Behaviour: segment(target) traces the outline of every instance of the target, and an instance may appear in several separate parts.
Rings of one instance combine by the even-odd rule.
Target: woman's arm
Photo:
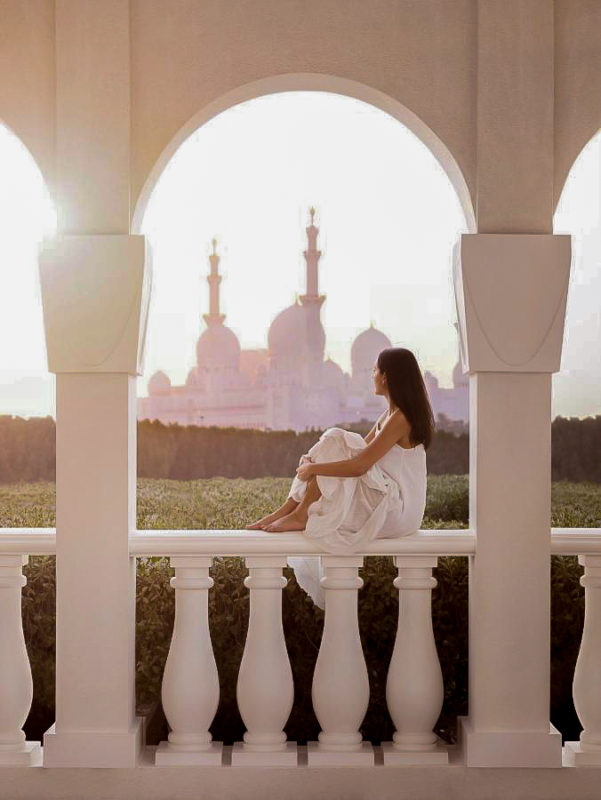
[[[356,457],[351,457],[353,458],[330,462],[314,462],[309,465],[311,474],[314,475],[321,475],[335,477],[357,477],[362,474],[359,470],[359,465]]]
[[[335,477],[358,477],[366,472],[370,465],[381,457],[402,435],[403,431],[396,434],[391,442],[384,447],[380,445],[375,451],[372,449],[383,436],[385,430],[389,431],[385,443],[391,438],[390,418],[373,444],[371,442],[379,421],[387,412],[383,412],[364,439],[368,443],[367,447],[352,458],[331,462],[314,462],[304,465],[301,469],[309,468],[310,475],[321,475]],[[302,476],[303,480],[309,477],[308,472],[306,476]],[[374,458],[374,453],[381,453]],[[393,428],[397,430],[396,423]],[[367,451],[367,457],[363,456]]]
[[[373,463],[383,456],[402,436],[407,426],[406,419],[399,417],[399,412],[395,412],[389,419],[382,429],[381,433],[364,449],[352,458],[333,462],[315,462],[311,464],[311,474],[337,477],[358,477],[365,473]],[[367,441],[369,436],[376,430],[377,422],[364,440]]]
[[[409,425],[405,417],[401,412],[397,410],[390,416],[377,437],[367,447],[363,449],[352,459],[358,469],[358,475],[362,475],[377,461],[381,458],[406,434],[409,429]]]

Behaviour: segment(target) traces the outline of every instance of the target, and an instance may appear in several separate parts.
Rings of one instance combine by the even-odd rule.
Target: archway
[[[8,127],[0,123],[0,262],[0,338],[3,343],[0,359],[0,411],[3,446],[3,457],[0,469],[0,483],[54,479],[54,422],[50,417],[55,415],[55,377],[48,373],[39,274],[37,266],[38,247],[44,237],[53,235],[56,225],[56,214],[40,169],[27,147]]]
[[[572,235],[572,266],[566,313],[564,340],[560,372],[553,376],[554,395],[552,416],[575,417],[591,416],[601,413],[601,395],[599,388],[601,377],[601,359],[599,345],[601,341],[601,273],[599,269],[601,262],[601,130],[584,146],[572,165],[561,193],[554,217],[554,232]]]
[[[249,100],[271,94],[289,91],[318,91],[344,95],[363,101],[389,114],[410,130],[428,147],[444,169],[458,196],[469,232],[477,232],[473,203],[464,177],[453,155],[438,135],[407,107],[384,92],[362,83],[337,76],[313,73],[291,73],[271,76],[244,85],[224,94],[200,110],[188,120],[166,146],[147,177],[140,195],[137,199],[132,221],[132,233],[139,233],[148,201],[159,178],[173,155],[184,141],[201,126],[214,117],[231,107]]]
[[[426,155],[421,156],[416,161],[414,172],[411,178],[414,182],[417,173],[428,161],[428,169],[433,169],[432,165],[436,165],[436,169],[440,177],[437,178],[439,184],[433,193],[452,195],[454,204],[463,209],[463,206],[457,200],[458,196],[456,187],[450,180],[447,172],[440,168],[440,159],[433,156],[431,148],[424,144],[422,138],[416,136],[413,129],[412,131],[407,125],[402,124],[398,125],[398,114],[392,115],[386,112],[382,113],[380,108],[371,104],[367,104],[363,99],[356,102],[357,98],[352,98],[347,95],[342,95],[331,92],[315,91],[317,92],[304,92],[298,90],[286,92],[264,92],[261,96],[228,108],[220,114],[212,117],[209,122],[197,127],[199,118],[198,114],[191,123],[187,127],[193,130],[194,132],[185,137],[185,143],[179,146],[177,159],[174,153],[169,162],[169,169],[166,168],[162,178],[166,178],[169,172],[174,173],[176,169],[175,164],[179,164],[184,161],[183,151],[191,152],[193,146],[197,146],[201,138],[201,134],[209,129],[216,130],[218,125],[227,117],[236,119],[238,124],[238,130],[244,130],[244,124],[249,124],[249,108],[254,107],[261,106],[265,107],[266,103],[277,99],[290,98],[290,102],[289,106],[294,102],[300,102],[301,98],[309,97],[310,96],[324,98],[323,104],[336,102],[352,104],[359,110],[357,113],[366,113],[364,109],[370,109],[373,114],[387,120],[390,129],[395,129],[395,131],[399,131],[399,137],[396,144],[397,148],[402,149],[409,140],[413,143],[412,147],[417,148]],[[200,268],[201,274],[206,272],[208,262],[204,263],[210,251],[204,252],[211,238],[215,231],[210,229],[202,232],[204,239],[197,241],[195,249],[197,254],[193,268],[197,273]],[[450,288],[450,260],[447,254],[449,254],[458,232],[456,230],[447,243],[448,247],[441,254],[440,249],[438,253],[435,257],[439,264],[444,264],[440,269],[440,274],[437,281],[440,283],[443,271],[447,271],[449,276],[449,290],[452,291]],[[467,377],[459,374],[461,370],[459,365],[459,372],[458,374],[456,359],[457,355],[456,344],[456,333],[453,332],[451,348],[452,348],[454,361],[449,365],[448,370],[449,374],[453,371],[453,383],[457,381],[458,375],[461,382],[466,384],[461,386],[461,392],[467,395]],[[191,217],[188,208],[183,213],[188,217],[186,225],[180,225],[180,235],[185,238],[188,234],[186,229],[194,229],[194,234],[198,239],[198,232],[203,226],[196,221],[201,219],[202,215],[198,213],[198,205],[196,208],[196,216]],[[436,298],[432,296],[423,298],[427,305],[424,309],[425,314],[422,319],[423,327],[428,327],[437,316],[437,307],[435,302]],[[376,134],[371,139],[367,136],[364,146],[361,142],[360,147],[366,151],[364,152],[357,151],[357,161],[365,157],[365,153],[368,153],[367,158],[369,158],[369,151],[373,150],[378,148],[378,138]],[[248,261],[248,259],[255,260],[262,255],[258,248],[253,249],[249,248],[246,252],[238,252],[238,262],[241,263]],[[220,149],[222,149],[220,140],[214,134],[211,138],[205,137],[203,141],[207,152],[215,152]],[[323,235],[328,236],[328,229],[330,232],[334,229],[329,227],[327,217],[320,219],[320,213],[321,209],[318,209],[318,219],[317,223],[321,228],[320,235],[319,248],[323,245]],[[187,324],[188,330],[184,333],[182,330],[182,337],[192,340],[193,334],[192,332],[196,327],[198,299],[194,299],[195,309],[193,318]],[[305,245],[303,232],[303,241],[295,244],[292,250],[288,249],[281,257],[289,260],[291,256],[294,260],[302,251],[303,246]],[[259,223],[262,227],[262,234],[267,242],[272,234],[272,229],[270,229],[270,222],[269,215],[266,213]],[[303,212],[302,219],[296,219],[296,223],[299,232],[302,231],[304,226],[309,223],[308,218],[308,213],[310,202],[313,198],[308,196],[306,206]],[[182,272],[174,262],[169,269],[169,291],[173,292],[173,285],[179,278],[179,272]],[[400,284],[395,288],[399,289],[402,283],[401,274],[405,274],[405,280],[407,277],[407,271],[411,271],[410,263],[400,270],[395,277],[390,277],[390,284],[395,283]],[[156,377],[158,382],[164,382],[166,387],[169,388],[165,375],[161,374],[163,369],[170,366],[165,359],[162,364],[158,364],[154,367],[158,372]],[[453,399],[445,397],[442,401],[446,417],[457,418],[453,411],[452,407]],[[452,394],[454,390],[447,390],[442,388],[438,389],[438,380],[432,376],[432,391],[441,397],[447,394]],[[234,141],[234,137],[228,141],[230,149],[237,146],[245,148],[244,133],[239,133],[240,141],[238,142]],[[369,252],[363,252],[364,259],[353,259],[358,262],[354,266],[359,269],[359,264],[366,264],[370,256]],[[139,204],[137,212],[138,215],[136,231],[141,232],[142,226],[142,220],[139,215],[142,207]],[[173,418],[169,421],[181,421],[183,425],[186,420],[191,419],[189,413],[184,413],[182,408],[181,420]],[[465,217],[465,211],[463,211],[464,216],[461,230],[469,230],[473,227]],[[199,283],[195,283],[189,286],[189,294],[193,294],[196,298],[198,291],[197,287]],[[398,341],[394,341],[400,337],[395,333],[392,340],[394,346],[410,346],[409,344]],[[301,283],[305,282],[301,278],[301,282],[297,284],[295,279],[290,280],[290,285],[294,288],[302,290]],[[158,189],[159,182],[163,186],[162,179],[155,175],[154,182],[155,194]],[[232,296],[231,289],[228,294],[228,287],[227,284],[221,290],[221,297],[223,298],[223,290],[225,287],[226,303],[227,306],[227,298]],[[424,232],[423,245],[424,252],[427,249],[427,241],[430,231]],[[422,209],[422,215],[425,220],[432,211],[430,207]],[[362,321],[361,328],[366,328],[370,325],[369,316]],[[409,295],[402,298],[404,304],[398,308],[405,308],[404,313],[407,314],[410,309],[406,309],[406,302]],[[372,231],[377,230],[377,226],[370,228],[369,219],[365,224],[366,229]],[[229,265],[226,257],[222,262],[220,269],[223,270],[224,263],[227,271]],[[345,237],[344,231],[338,229],[338,241]],[[370,383],[371,375],[371,364],[370,362],[366,383]],[[432,228],[436,229],[437,225],[436,220],[436,213],[432,218]],[[410,114],[411,118],[412,128],[419,127],[418,124]],[[178,378],[183,385],[185,379],[187,381],[183,372]],[[359,220],[354,219],[350,226],[361,224]],[[290,232],[291,239],[296,239],[296,231]],[[149,208],[148,197],[144,208],[146,212]],[[157,384],[156,388],[158,392],[162,391],[162,387]],[[392,221],[394,214],[392,211],[388,221]],[[334,359],[339,361],[339,354],[334,354]],[[334,373],[334,366],[330,365],[327,367]],[[161,293],[156,291],[157,286],[155,283],[155,297]],[[346,262],[350,265],[354,262],[352,258]],[[201,286],[205,289],[205,282],[201,279]],[[243,185],[245,180],[249,183],[248,175],[246,179],[241,179]],[[236,284],[238,293],[240,293],[240,284]],[[232,316],[230,315],[227,325],[231,324]],[[430,188],[432,184],[428,184],[425,180],[424,185]],[[221,256],[223,256],[222,243],[220,243]],[[334,292],[330,291],[329,297],[334,297]],[[177,261],[178,257],[177,254],[171,261]],[[315,147],[315,140],[311,139],[311,144]],[[330,425],[342,420],[330,421]],[[287,303],[281,302],[279,305],[280,308]],[[414,265],[414,270],[419,269],[419,265]],[[350,126],[355,127],[352,120],[350,120]],[[236,165],[229,170],[235,172]],[[175,306],[171,314],[176,314]],[[263,318],[262,323],[266,329],[265,321]],[[372,415],[368,413],[366,418],[371,418]],[[400,136],[400,131],[404,131],[403,136]],[[315,118],[318,125],[319,123],[319,118]],[[427,195],[427,187],[423,192]],[[435,369],[434,374],[441,371]],[[191,380],[194,376],[187,375]],[[219,194],[216,188],[214,194]],[[217,233],[219,233],[219,224],[217,227]],[[354,280],[358,274],[355,271]],[[232,424],[242,424],[240,421]],[[227,131],[225,135],[232,135]],[[277,266],[273,271],[277,273]],[[221,422],[212,424],[226,424]],[[330,299],[330,308],[333,301]],[[168,179],[173,183],[172,177]],[[228,208],[224,213],[230,212]],[[463,414],[464,421],[467,417]],[[327,127],[327,123],[324,123],[324,127]],[[431,296],[435,294],[435,292],[431,292]],[[353,336],[360,331],[358,329]],[[467,400],[465,403],[467,412]],[[205,424],[211,424],[208,420]],[[338,287],[335,292],[339,293]],[[324,267],[322,263],[320,270]],[[306,147],[310,149],[308,143]],[[344,275],[340,277],[344,280]],[[375,325],[378,327],[377,320]],[[186,302],[190,299],[187,297]],[[445,368],[442,369],[444,374]],[[432,280],[431,275],[429,280]],[[177,312],[179,315],[179,308]],[[235,192],[235,186],[233,192]]]
[[[56,213],[41,171],[31,153],[18,136],[7,126],[0,122],[0,214],[2,221],[0,236],[0,261],[3,266],[0,272],[0,334],[2,341],[11,345],[3,347],[0,362],[0,382],[3,390],[0,405],[0,414],[13,414],[19,416],[43,416],[54,413],[54,376],[48,375],[47,368],[40,285],[37,264],[38,247],[44,238],[54,235],[56,228]]]

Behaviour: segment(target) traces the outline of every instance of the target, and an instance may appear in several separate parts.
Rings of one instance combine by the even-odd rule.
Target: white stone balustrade
[[[431,609],[431,593],[437,582],[430,572],[439,560],[434,556],[404,556],[394,558],[399,574],[393,584],[399,591],[398,625],[395,643],[387,678],[386,693],[388,709],[396,728],[392,741],[382,744],[384,764],[448,764],[448,754],[432,730],[440,714],[444,698],[443,678],[434,638]]]
[[[171,564],[177,573],[170,582],[175,591],[175,617],[172,638],[163,676],[161,695],[164,713],[171,728],[167,742],[162,742],[157,749],[155,759],[156,765],[221,765],[222,743],[213,741],[209,729],[218,707],[220,692],[218,674],[211,641],[208,620],[208,591],[214,584],[208,573],[213,558],[205,556],[180,556],[171,558]]]
[[[245,652],[239,676],[238,702],[248,729],[241,752],[276,755],[289,749],[282,730],[288,718],[293,697],[292,677],[282,629],[281,590],[286,583],[281,573],[287,554],[315,554],[309,542],[296,534],[276,536],[246,531],[137,531],[130,534],[130,556],[170,555],[176,574],[172,581],[177,600],[174,630],[162,688],[163,704],[172,729],[169,739],[156,750],[156,764],[222,764],[220,743],[213,742],[209,731],[219,700],[219,682],[208,628],[208,591],[213,583],[208,573],[214,555],[245,555],[250,574],[245,583],[251,591],[251,613]],[[369,555],[394,555],[399,574],[394,583],[399,590],[399,616],[397,634],[387,682],[387,702],[396,730],[392,743],[384,743],[384,763],[424,764],[434,757],[446,763],[449,751],[431,732],[442,705],[442,678],[432,630],[431,590],[437,584],[430,573],[440,555],[471,555],[477,546],[473,531],[427,531],[396,541],[378,541],[370,550]],[[369,685],[358,631],[357,596],[362,581],[356,572],[364,557],[324,555],[326,612],[323,636],[313,684],[313,704],[322,729],[318,742],[308,748],[308,765],[374,763],[371,745],[361,740],[359,729],[369,701]],[[0,705],[0,766],[40,765],[43,751],[37,742],[25,742],[22,729],[32,700],[31,670],[25,646],[21,617],[22,567],[30,554],[54,554],[55,529],[6,529],[0,529]],[[551,553],[561,555],[581,554],[586,608],[581,648],[574,676],[574,703],[584,728],[579,742],[567,742],[564,748],[565,766],[601,766],[601,691],[597,682],[601,655],[601,530],[597,529],[551,529]],[[272,741],[258,741],[266,733]]]
[[[239,711],[247,729],[243,736],[244,742],[235,742],[232,753],[232,765],[297,765],[296,743],[287,741],[283,730],[292,709],[294,698],[294,684],[282,624],[282,590],[288,582],[281,570],[286,564],[286,558],[281,556],[253,556],[245,559],[250,573],[243,583],[250,591],[250,610],[249,625],[237,683],[237,699]]]
[[[585,613],[582,637],[573,680],[573,700],[576,711],[583,728],[578,742],[566,742],[565,747],[567,763],[573,766],[601,766],[601,684],[599,677],[601,666],[601,555],[579,556],[579,562],[585,569],[580,581],[585,590]]]
[[[22,601],[22,589],[27,581],[22,572],[22,566],[28,563],[28,555],[0,554],[0,630],[2,634],[2,645],[0,649],[0,766],[36,766],[41,763],[42,757],[40,742],[27,741],[22,729],[31,708],[33,693],[32,675],[23,632],[21,607]]]
[[[363,741],[359,729],[368,707],[370,691],[367,669],[360,639],[358,623],[358,590],[364,585],[357,573],[357,568],[363,565],[363,557],[351,556],[322,556],[324,576],[320,581],[325,590],[325,617],[322,638],[313,678],[312,697],[315,714],[322,728],[317,742],[308,742],[308,765],[345,765],[374,763],[374,753],[371,744]]]

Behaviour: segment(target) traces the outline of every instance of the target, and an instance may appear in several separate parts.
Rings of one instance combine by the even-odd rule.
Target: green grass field
[[[190,481],[139,479],[137,494],[137,528],[145,529],[240,529],[284,503],[292,479],[282,478],[232,479],[217,477]],[[48,482],[4,484],[0,486],[0,527],[53,527],[55,523],[55,484]],[[442,528],[466,528],[468,524],[468,476],[429,476],[426,511],[422,525],[423,529]],[[552,527],[601,527],[601,484],[556,482],[552,487]],[[511,498],[507,499],[507,508],[511,510]]]

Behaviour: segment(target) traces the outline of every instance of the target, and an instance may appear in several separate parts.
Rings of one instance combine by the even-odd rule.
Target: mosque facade
[[[318,228],[314,224],[315,211],[312,207],[307,232],[307,248],[303,253],[306,264],[306,291],[273,319],[268,332],[267,349],[242,349],[236,335],[225,323],[225,315],[220,312],[219,298],[221,278],[215,239],[209,259],[209,312],[202,315],[206,326],[196,344],[196,361],[183,385],[172,385],[168,376],[162,369],[154,373],[148,382],[148,396],[138,398],[138,419],[156,419],[166,423],[193,425],[303,431],[313,428],[322,429],[335,425],[375,419],[386,407],[386,398],[373,394],[372,369],[378,354],[382,349],[393,346],[388,337],[373,326],[359,333],[351,345],[351,373],[346,373],[332,359],[324,357],[326,338],[320,311],[326,297],[318,289],[320,252],[317,247]],[[458,360],[453,371],[453,387],[441,388],[437,379],[429,370],[423,373],[435,417],[441,412],[450,419],[467,422],[469,377]]]

